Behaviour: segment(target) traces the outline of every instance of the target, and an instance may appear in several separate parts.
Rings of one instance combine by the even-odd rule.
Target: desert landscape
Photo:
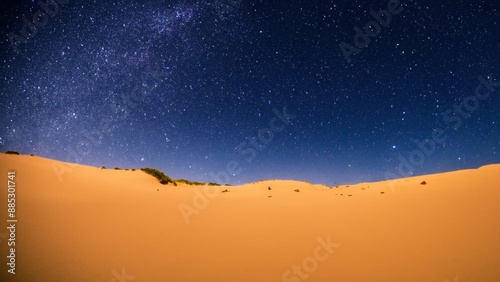
[[[454,1],[373,1],[115,0],[97,1],[35,0],[27,1],[3,1],[0,11],[0,202],[0,282],[306,282],[500,282],[500,31],[498,27],[500,0]]]
[[[140,170],[106,169],[65,163],[37,156],[0,154],[2,182],[1,203],[7,203],[7,172],[15,172],[16,201],[15,256],[15,275],[8,275],[7,240],[9,230],[4,228],[1,234],[2,281],[321,281],[500,281],[500,242],[500,222],[498,202],[500,198],[500,164],[493,164],[474,169],[379,182],[335,187],[288,180],[269,180],[238,186],[189,185],[180,183],[163,185],[154,177]],[[5,226],[8,218],[3,207],[1,219]]]

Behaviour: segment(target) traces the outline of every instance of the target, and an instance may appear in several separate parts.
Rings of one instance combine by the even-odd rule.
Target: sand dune
[[[1,281],[293,281],[461,281],[500,281],[500,165],[490,165],[475,169],[415,177],[394,181],[360,184],[335,188],[293,181],[264,181],[236,187],[207,187],[162,185],[154,178],[141,171],[115,170],[68,164],[35,156],[21,156],[0,154],[2,185],[0,196],[2,225],[7,226],[7,171],[16,170],[16,275],[7,273],[7,228],[1,230]]]

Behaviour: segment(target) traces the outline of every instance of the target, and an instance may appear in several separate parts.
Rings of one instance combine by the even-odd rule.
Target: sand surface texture
[[[480,168],[390,181],[334,187],[284,180],[263,181],[235,187],[219,186],[161,185],[156,178],[141,171],[112,170],[80,165],[72,165],[35,156],[0,154],[1,199],[1,281],[212,281],[384,281],[467,282],[500,281],[500,165],[489,165]],[[16,275],[9,274],[7,263],[7,171],[16,171]]]

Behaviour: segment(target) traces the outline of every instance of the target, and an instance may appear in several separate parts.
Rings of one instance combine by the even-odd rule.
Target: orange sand
[[[141,171],[118,171],[65,163],[38,157],[0,154],[0,211],[1,219],[0,243],[1,281],[253,281],[364,281],[437,281],[466,281],[475,282],[500,281],[500,165],[489,165],[477,169],[422,176],[388,182],[366,183],[331,189],[325,186],[293,181],[266,181],[235,187],[208,187],[160,185],[155,178]],[[7,173],[10,169],[16,171],[17,205],[16,244],[16,275],[7,274]],[[54,168],[68,170],[59,178]],[[418,184],[425,179],[427,185]]]

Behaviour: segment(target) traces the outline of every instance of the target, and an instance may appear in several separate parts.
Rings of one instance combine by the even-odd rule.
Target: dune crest
[[[1,281],[307,281],[499,281],[500,245],[497,240],[500,236],[500,164],[487,165],[480,168],[400,179],[392,186],[386,181],[334,187],[287,180],[269,180],[237,186],[216,186],[162,185],[153,177],[139,170],[117,170],[70,164],[35,156],[0,154],[1,175],[6,181],[8,171],[16,171],[17,224],[16,229],[16,275],[7,274],[6,228],[0,234],[0,249],[2,266]],[[0,203],[7,204],[7,191],[2,188]],[[180,208],[188,209],[188,223]],[[3,211],[1,221],[6,224],[7,214]],[[56,169],[67,168],[61,176]]]

